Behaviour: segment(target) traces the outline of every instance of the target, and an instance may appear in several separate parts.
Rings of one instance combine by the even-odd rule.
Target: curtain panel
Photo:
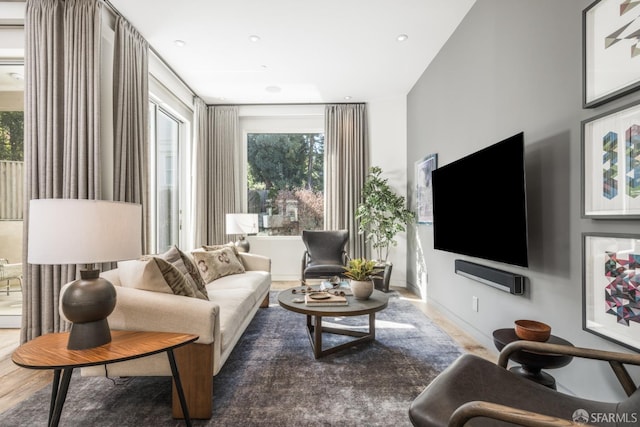
[[[148,44],[134,28],[121,16],[117,16],[115,26],[113,81],[114,153],[114,200],[141,204],[143,220],[142,229],[142,251],[147,254],[151,245],[149,193],[149,162],[150,154],[148,130],[149,93],[148,86]]]
[[[197,116],[196,121],[198,128],[196,132],[198,136],[196,152],[196,208],[195,245],[224,243],[228,240],[225,231],[225,214],[239,211],[239,203],[236,191],[239,187],[238,178],[238,148],[240,141],[238,106],[205,106],[201,100],[197,100],[196,105]]]
[[[325,107],[325,166],[326,170],[325,187],[325,229],[332,230],[345,229],[349,230],[349,237],[348,253],[351,258],[362,257],[369,257],[369,251],[364,235],[358,233],[358,225],[355,218],[355,212],[361,201],[361,192],[368,173],[369,164],[367,122],[367,112],[365,104],[330,104]]]
[[[63,331],[69,327],[62,319],[58,309],[60,287],[75,278],[75,266],[52,266],[32,265],[27,263],[28,245],[28,216],[29,200],[47,198],[100,198],[100,171],[98,157],[100,150],[99,77],[101,5],[95,0],[27,0],[25,19],[25,123],[24,139],[25,159],[25,216],[23,238],[23,255],[24,275],[21,341],[24,342],[46,333]]]

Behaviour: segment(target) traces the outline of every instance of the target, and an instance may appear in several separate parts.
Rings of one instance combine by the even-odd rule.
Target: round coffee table
[[[375,313],[387,307],[388,303],[388,295],[375,289],[371,296],[365,300],[356,299],[352,296],[347,296],[348,305],[311,307],[302,302],[294,302],[294,299],[305,298],[300,292],[305,287],[296,287],[281,291],[278,295],[278,303],[285,309],[298,313],[306,315],[307,321],[307,331],[313,352],[316,359],[362,343],[375,340]],[[322,326],[322,316],[339,317],[359,316],[362,315],[369,315],[368,332]],[[323,349],[322,344],[322,332],[350,336],[357,338],[348,342],[336,346]],[[291,292],[296,289],[296,293]]]
[[[573,357],[568,355],[535,353],[529,351],[521,350],[515,352],[511,355],[511,359],[522,365],[510,368],[509,370],[526,378],[556,390],[556,383],[554,377],[547,373],[541,370],[559,368],[567,365],[572,361]],[[500,351],[509,343],[519,340],[513,328],[497,329],[493,333],[493,338],[496,348]],[[551,335],[547,343],[573,346],[570,342],[559,337]]]

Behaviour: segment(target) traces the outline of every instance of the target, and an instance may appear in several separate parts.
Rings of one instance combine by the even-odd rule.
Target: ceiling
[[[363,102],[406,95],[476,0],[186,0],[180,1],[158,0],[110,0],[110,4],[136,28],[157,53],[192,90],[208,104],[316,103],[337,102]],[[396,38],[403,33],[409,37],[400,43]],[[175,40],[183,40],[184,46],[177,46]],[[252,41],[250,36],[258,36],[260,40]]]
[[[150,44],[152,48],[196,94],[209,104],[251,104],[364,102],[406,95],[476,0],[182,0],[109,0],[109,4],[130,22]],[[0,1],[0,21],[3,25],[20,23],[24,15],[24,3],[19,1]],[[9,75],[22,72],[13,63],[0,66],[0,90],[22,90],[23,82]],[[4,37],[0,42],[0,57],[16,57],[23,49],[11,49],[17,41]],[[398,41],[398,35],[407,35],[407,40]],[[177,46],[175,40],[183,40],[184,46]],[[259,40],[253,42],[250,36],[258,36]]]

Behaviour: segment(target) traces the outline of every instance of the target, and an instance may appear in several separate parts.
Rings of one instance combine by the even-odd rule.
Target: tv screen
[[[528,267],[528,251],[524,151],[524,133],[520,133],[444,166],[435,169],[432,173],[433,221],[434,248],[447,251],[524,267]]]

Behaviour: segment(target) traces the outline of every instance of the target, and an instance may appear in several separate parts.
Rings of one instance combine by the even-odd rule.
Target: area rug
[[[399,298],[397,293],[391,293],[388,307],[376,315],[376,340],[315,360],[305,330],[306,316],[285,310],[277,305],[277,292],[271,292],[271,307],[259,310],[222,369],[214,379],[214,413],[211,420],[193,420],[193,426],[409,426],[408,410],[411,402],[433,378],[462,353],[461,348],[408,301]],[[185,422],[172,419],[170,405],[171,384],[169,378],[155,377],[139,377],[115,381],[105,378],[83,378],[74,373],[59,426],[182,426]],[[51,388],[46,387],[18,405],[0,414],[0,426],[46,426]],[[366,327],[367,315],[350,318],[324,318],[334,326]],[[336,344],[327,338],[326,345]]]

